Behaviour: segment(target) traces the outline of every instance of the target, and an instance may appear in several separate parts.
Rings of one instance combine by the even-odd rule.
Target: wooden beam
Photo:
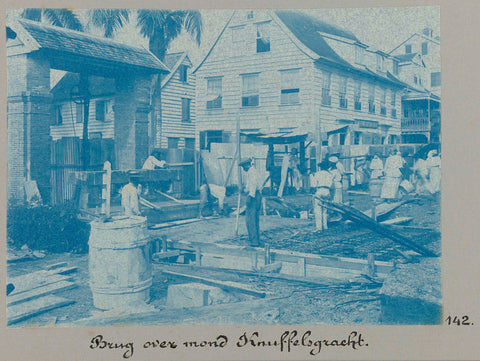
[[[46,276],[44,272],[43,276],[39,274],[29,274],[24,276],[14,277],[8,279],[8,283],[12,283],[16,288],[11,292],[10,296],[30,291],[31,290],[48,285],[63,281],[71,280],[70,276],[61,275],[57,274],[53,275],[47,275]]]
[[[167,275],[181,278],[202,283],[220,288],[231,291],[235,291],[259,297],[263,298],[267,294],[264,292],[255,290],[240,283],[228,281],[220,281],[212,279],[180,273],[170,271],[166,270],[162,270],[162,274],[163,273]]]
[[[46,296],[42,297],[11,306],[7,307],[7,324],[10,325],[32,317],[37,315],[54,309],[72,304],[74,301],[59,297],[51,295]]]
[[[57,292],[68,290],[78,287],[75,283],[66,281],[60,281],[55,283],[32,289],[28,291],[15,294],[7,296],[7,306],[9,306],[17,304],[34,299]]]

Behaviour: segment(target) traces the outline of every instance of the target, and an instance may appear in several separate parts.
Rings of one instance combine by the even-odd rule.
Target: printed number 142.
[[[445,320],[447,325],[459,325],[457,326],[464,325],[473,325],[473,323],[469,321],[469,317],[467,315],[461,316],[453,316],[453,317],[449,315]]]

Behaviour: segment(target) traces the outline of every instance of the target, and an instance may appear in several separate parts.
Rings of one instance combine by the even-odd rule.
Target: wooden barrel
[[[383,180],[381,179],[371,179],[369,182],[369,191],[371,196],[374,197],[380,197],[382,188],[383,186]]]
[[[150,259],[150,242],[146,235],[146,218],[136,216],[123,219],[119,217],[110,222],[91,222],[91,231],[89,241],[89,263],[90,285],[93,295],[93,301],[96,308],[107,310],[108,309],[127,307],[141,304],[149,301],[152,282],[152,273]]]

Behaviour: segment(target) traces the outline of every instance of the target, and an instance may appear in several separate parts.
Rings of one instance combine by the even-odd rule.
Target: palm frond
[[[129,20],[129,9],[93,9],[89,10],[89,14],[90,22],[95,26],[103,29],[105,37],[109,38],[113,37],[114,33],[123,27]]]
[[[48,8],[43,10],[43,14],[46,20],[48,20],[52,25],[67,28],[73,30],[79,31],[83,31],[83,26],[80,21],[77,15],[70,9],[56,9]]]
[[[26,19],[27,19],[39,22],[41,21],[42,13],[42,9],[40,8],[27,8],[22,11],[21,16],[22,17]]]
[[[201,36],[203,28],[203,25],[201,13],[197,10],[187,10],[184,15],[183,24],[184,29],[188,32],[197,43],[199,46],[201,41]]]

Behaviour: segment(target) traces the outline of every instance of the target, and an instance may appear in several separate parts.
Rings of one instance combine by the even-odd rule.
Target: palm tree
[[[161,60],[163,60],[169,45],[180,34],[183,29],[187,31],[196,42],[200,44],[202,28],[203,28],[201,13],[197,10],[156,10],[142,9],[137,11],[137,26],[140,30],[140,34],[149,39],[149,50]],[[106,37],[112,37],[116,31],[124,27],[131,17],[128,9],[94,9],[89,12],[89,16],[93,25],[102,28]]]
[[[71,9],[66,9],[38,8],[27,8],[22,11],[21,15],[23,18],[39,22],[43,21],[42,20],[55,26],[67,28],[73,30],[82,31],[84,30],[83,26],[78,17]]]
[[[93,9],[88,11],[88,16],[91,23],[95,26],[104,29],[104,36],[108,38],[112,38],[115,32],[124,26],[129,20],[129,15],[130,11],[127,9]]]

